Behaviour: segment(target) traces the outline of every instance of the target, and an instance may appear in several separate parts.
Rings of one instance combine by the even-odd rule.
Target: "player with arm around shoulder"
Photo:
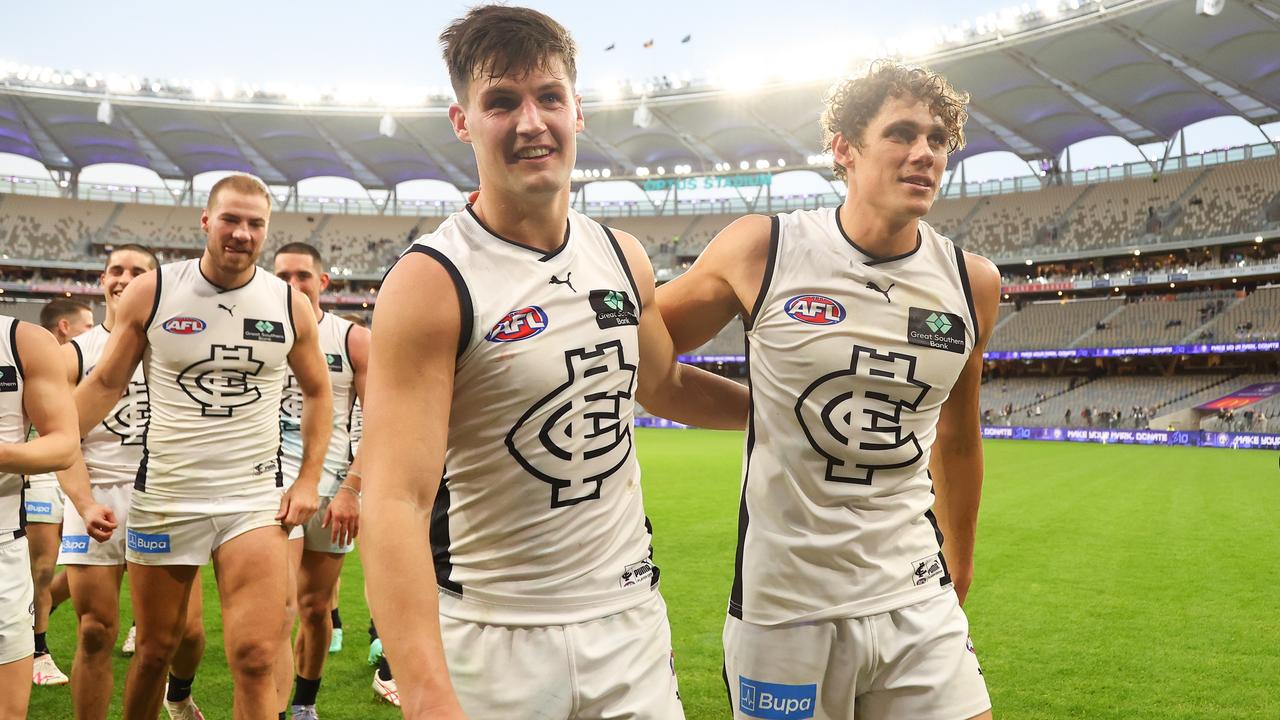
[[[696,348],[737,315],[745,324],[753,412],[748,426],[735,571],[724,635],[726,674],[735,718],[775,717],[780,708],[816,718],[982,718],[990,715],[990,702],[960,607],[969,589],[982,473],[978,396],[984,348],[994,325],[1000,278],[992,263],[957,247],[922,220],[934,201],[949,152],[963,145],[964,98],[936,73],[882,61],[864,75],[833,87],[822,122],[838,176],[848,179],[849,195],[840,208],[741,218],[718,235],[690,270],[658,291],[658,299],[678,351]]]
[[[68,468],[79,455],[75,408],[59,362],[57,341],[43,328],[0,315],[0,720],[20,720],[26,717],[32,679],[33,633],[33,588],[22,507],[23,475],[51,472]],[[108,539],[116,525],[110,511],[93,501],[87,483],[66,482],[63,490],[98,540]],[[28,427],[33,425],[40,436],[27,441]]]
[[[458,101],[449,111],[455,134],[475,152],[482,190],[475,202],[410,247],[387,277],[375,313],[361,456],[366,472],[364,550],[381,561],[366,568],[371,608],[396,675],[402,707],[407,718],[524,718],[534,707],[547,718],[683,718],[671,658],[670,634],[642,502],[632,423],[637,398],[650,409],[709,428],[743,427],[746,391],[731,381],[675,365],[675,355],[652,299],[652,273],[636,241],[569,209],[570,177],[583,118],[575,84],[574,44],[560,24],[531,9],[483,6],[452,24],[441,37]],[[429,536],[433,563],[422,545],[404,540]]]

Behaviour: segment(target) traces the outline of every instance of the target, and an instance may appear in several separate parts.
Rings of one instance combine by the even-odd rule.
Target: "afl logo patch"
[[[799,295],[789,299],[784,306],[784,310],[791,318],[806,324],[815,325],[833,325],[842,321],[846,315],[844,307],[838,302],[830,298],[819,295]]]
[[[487,341],[499,343],[513,342],[526,339],[537,335],[547,328],[548,322],[548,317],[544,310],[537,306],[531,306],[511,311],[499,321],[485,337]]]
[[[198,318],[186,316],[177,316],[166,321],[162,324],[162,328],[167,332],[180,335],[188,335],[197,334],[204,331],[208,325],[204,321]]]

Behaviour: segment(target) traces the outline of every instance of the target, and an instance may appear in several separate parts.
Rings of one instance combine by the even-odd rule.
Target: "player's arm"
[[[983,354],[996,320],[1000,285],[999,271],[988,259],[965,252],[965,259],[980,329],[978,341],[949,396],[941,408],[930,463],[930,469],[935,489],[935,510],[944,538],[943,552],[961,604],[965,601],[974,573],[973,559],[984,466],[980,419],[980,392]]]
[[[82,437],[105,418],[126,390],[147,345],[146,327],[156,300],[157,271],[153,270],[143,274],[129,284],[122,294],[117,308],[114,326],[100,359],[88,376],[76,386],[74,397],[79,419],[79,436]]]
[[[464,718],[448,675],[440,629],[436,578],[428,547],[432,511],[443,470],[457,351],[461,329],[461,312],[454,285],[444,267],[426,254],[411,252],[401,258],[380,289],[375,315],[364,408],[365,432],[359,451],[365,472],[363,549],[367,557],[379,558],[365,567],[370,608],[396,676],[404,717],[409,720]],[[431,298],[432,312],[424,313],[419,310],[425,299]]]
[[[106,506],[96,502],[93,497],[87,468],[82,456],[78,454],[71,466],[65,470],[57,472],[56,476],[61,489],[82,517],[89,535],[99,542],[104,542],[110,538],[117,524],[113,512]],[[74,342],[70,342],[61,346],[59,350],[66,372],[70,393],[78,382],[82,374],[81,357]]]
[[[651,264],[641,244],[632,236],[624,232],[614,231],[623,251],[640,295],[640,318],[638,330],[640,350],[636,399],[651,413],[682,423],[713,429],[745,429],[748,411],[748,391],[743,385],[701,369],[678,362],[675,347],[664,323],[661,310],[655,299],[655,282]]]
[[[332,429],[332,394],[327,365],[319,345],[318,324],[308,299],[301,293],[290,292],[290,297],[296,338],[286,359],[298,383],[302,398],[302,415],[300,427],[303,444],[303,450],[297,479],[282,498],[277,518],[288,528],[307,522],[319,506],[318,487]]]
[[[710,340],[736,316],[749,317],[761,287],[768,258],[771,232],[771,219],[762,215],[749,215],[736,220],[720,232],[685,273],[656,289],[657,303],[678,353],[690,352]]]
[[[29,475],[62,470],[70,466],[79,452],[79,435],[77,430],[75,408],[71,401],[68,387],[62,375],[57,342],[49,332],[38,326],[19,321],[15,333],[14,352],[20,362],[23,375],[23,404],[25,413],[39,433],[39,437],[24,442],[0,443],[0,472]]]
[[[329,505],[321,526],[330,529],[332,543],[345,546],[359,534],[360,498],[363,485],[361,460],[358,454],[353,459],[343,483]],[[352,369],[354,391],[357,399],[363,403],[367,371],[370,340],[370,330],[353,324],[348,331],[346,341],[348,358]]]

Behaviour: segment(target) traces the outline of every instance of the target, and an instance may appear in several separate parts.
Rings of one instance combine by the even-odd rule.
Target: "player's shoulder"
[[[747,261],[765,259],[769,254],[771,244],[776,241],[775,235],[780,221],[779,217],[759,214],[749,214],[736,219],[715,235],[701,255],[709,260],[735,264]]]

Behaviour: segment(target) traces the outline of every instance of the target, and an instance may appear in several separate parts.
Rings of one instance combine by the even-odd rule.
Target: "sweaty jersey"
[[[141,507],[173,507],[174,501],[199,501],[206,498],[264,494],[281,485],[278,412],[288,358],[295,336],[289,285],[259,268],[244,286],[225,290],[206,280],[199,267],[199,258],[161,266],[157,271],[155,304],[146,328],[148,343],[142,363],[149,393],[150,421],[145,435],[144,456],[135,485],[134,503]]]
[[[463,599],[448,611],[459,620],[510,625],[564,624],[598,618],[633,607],[647,599],[657,584],[657,569],[650,561],[650,534],[644,513],[632,433],[638,352],[639,295],[621,250],[611,231],[571,209],[562,246],[547,254],[489,232],[469,206],[408,248],[436,258],[452,275],[461,307],[461,329],[443,477],[432,516],[431,541],[439,587]]]
[[[23,403],[24,383],[22,363],[17,351],[16,334],[19,321],[9,316],[0,315],[0,443],[21,443],[26,441],[28,425]],[[20,474],[0,472],[0,543],[23,535],[25,522],[23,506],[23,478]]]
[[[344,479],[352,457],[351,440],[352,407],[355,400],[354,375],[348,350],[348,337],[353,323],[326,311],[322,314],[318,326],[320,346],[328,366],[333,398],[332,432],[324,460],[324,469],[318,489],[320,497],[333,497]],[[284,482],[288,485],[296,479],[301,465],[303,446],[301,428],[303,395],[292,370],[288,370],[280,407],[281,456]]]
[[[932,483],[927,470],[939,412],[972,351],[979,331],[961,250],[921,221],[915,251],[879,260],[863,252],[841,229],[836,209],[791,212],[774,218],[769,258],[760,292],[746,336],[752,409],[746,442],[736,564],[729,613],[748,622],[765,625],[871,615],[903,607],[948,590],[951,582],[940,549],[942,539],[932,512]]]
[[[135,481],[142,460],[144,439],[149,415],[148,393],[142,367],[138,366],[125,392],[101,423],[92,428],[82,440],[81,447],[91,484],[102,485]],[[77,382],[84,379],[97,364],[110,337],[110,333],[102,324],[96,326],[70,341],[78,357]]]

